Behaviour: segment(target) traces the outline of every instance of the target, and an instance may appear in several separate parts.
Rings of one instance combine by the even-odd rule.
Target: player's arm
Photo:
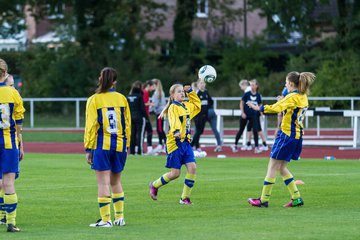
[[[87,100],[86,109],[86,119],[85,123],[84,142],[84,146],[86,153],[86,159],[89,164],[93,163],[92,162],[92,150],[95,149],[96,130],[97,122],[97,113],[95,104],[93,95],[92,97],[91,97]]]
[[[254,110],[262,112],[266,114],[277,113],[282,112],[287,109],[295,106],[295,102],[292,97],[293,96],[289,95],[274,104],[270,105],[266,105],[258,106],[250,102],[247,103],[248,106]]]
[[[190,114],[190,119],[191,119],[197,115],[201,110],[201,103],[200,99],[196,93],[192,89],[190,85],[186,85],[188,86],[184,86],[184,90],[187,94],[189,101],[186,105],[188,108],[189,106]]]
[[[125,113],[125,125],[126,127],[125,132],[127,141],[126,144],[126,148],[128,148],[130,147],[131,131],[131,114],[129,104],[126,98],[124,96],[124,101],[126,102]]]
[[[247,117],[244,110],[244,102],[245,101],[241,100],[240,103],[241,116],[243,119],[247,119],[245,118]]]
[[[22,160],[24,155],[23,141],[22,136],[22,127],[24,116],[25,109],[23,105],[23,101],[18,91],[14,90],[15,98],[14,116],[17,130],[17,139],[18,137],[19,144],[20,160]]]

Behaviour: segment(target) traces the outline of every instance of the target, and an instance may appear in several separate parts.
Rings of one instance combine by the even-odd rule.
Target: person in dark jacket
[[[205,88],[206,84],[203,80],[199,80],[197,85],[198,89],[197,94],[200,99],[201,103],[201,110],[199,114],[194,118],[195,124],[195,131],[193,139],[191,143],[191,146],[198,151],[201,151],[199,142],[201,134],[203,134],[206,122],[208,119],[208,117],[209,101],[213,101],[212,100],[208,92]]]
[[[148,120],[148,116],[145,109],[145,105],[143,99],[142,83],[139,81],[133,82],[133,84],[129,94],[127,97],[129,103],[131,114],[131,131],[130,150],[130,154],[136,154],[143,155],[143,139],[146,121]]]

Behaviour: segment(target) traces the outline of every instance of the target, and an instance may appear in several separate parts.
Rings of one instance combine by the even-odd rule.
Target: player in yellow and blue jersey
[[[309,105],[307,95],[308,95],[310,86],[315,79],[315,74],[308,72],[304,72],[300,73],[296,72],[291,72],[287,74],[285,85],[289,93],[282,99],[272,105],[257,106],[250,102],[247,105],[255,110],[267,114],[284,112],[281,128],[273,145],[268,166],[267,174],[265,178],[262,193],[260,199],[249,198],[248,201],[252,206],[261,207],[268,207],[268,203],[271,195],[272,188],[275,183],[276,175],[276,171],[279,170],[281,176],[291,195],[291,201],[283,206],[286,207],[294,207],[303,205],[304,203],[299,191],[295,183],[294,178],[287,166],[291,159],[294,160],[298,160],[302,149],[302,137],[304,133],[303,120]]]
[[[19,232],[20,230],[16,225],[16,212],[18,200],[14,184],[16,176],[19,172],[19,163],[20,159],[19,148],[19,141],[22,129],[22,124],[25,110],[23,106],[23,102],[21,97],[17,90],[12,87],[8,86],[5,82],[9,75],[7,72],[7,63],[2,59],[0,59],[0,173],[2,176],[2,187],[0,193],[0,205],[5,211],[5,216],[8,232]]]
[[[169,131],[167,135],[167,141],[166,146],[167,158],[166,167],[171,169],[170,172],[166,173],[149,185],[150,191],[150,196],[153,200],[157,200],[157,192],[160,187],[179,177],[182,165],[185,165],[187,169],[187,173],[185,177],[183,191],[180,200],[180,204],[193,204],[190,200],[190,194],[195,182],[196,174],[196,163],[193,151],[190,144],[191,140],[190,129],[190,125],[191,119],[195,117],[201,110],[201,102],[197,94],[192,90],[190,86],[183,86],[179,84],[171,85],[170,92],[170,98],[168,103],[160,115],[160,117],[168,116],[169,125]],[[185,91],[187,94],[189,101],[185,101]]]
[[[130,143],[131,118],[129,105],[125,96],[115,91],[115,87],[117,82],[117,73],[115,69],[106,67],[100,73],[98,88],[95,94],[88,98],[86,106],[86,119],[84,139],[84,144],[86,151],[86,161],[91,164],[91,168],[95,170],[98,184],[98,201],[101,218],[95,223],[89,225],[92,227],[112,227],[110,208],[111,200],[113,203],[115,218],[114,225],[125,226],[124,215],[124,194],[121,182],[121,173],[125,166],[127,155],[127,149]]]

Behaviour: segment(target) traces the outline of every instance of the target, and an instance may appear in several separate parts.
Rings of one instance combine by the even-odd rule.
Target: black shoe
[[[0,220],[0,225],[6,225],[6,217],[5,216],[1,219]]]
[[[20,232],[21,231],[20,228],[19,228],[12,224],[8,224],[7,227],[7,232]]]

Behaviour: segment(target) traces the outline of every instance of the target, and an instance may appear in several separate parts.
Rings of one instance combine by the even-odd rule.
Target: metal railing
[[[84,113],[80,112],[80,102],[86,102],[87,98],[24,98],[24,103],[29,102],[31,108],[26,110],[30,113],[30,128],[35,128],[36,124],[36,120],[35,105],[36,103],[53,102],[73,102],[75,109],[75,116],[74,114],[75,122],[75,128],[80,128],[80,115]],[[355,102],[360,101],[360,97],[309,97],[309,101],[349,101],[349,108],[344,110],[355,110]],[[240,102],[241,97],[214,97],[214,108],[217,109],[220,102]],[[276,97],[263,97],[262,100],[266,102],[267,101],[276,101]],[[320,117],[318,117],[317,124],[320,129]],[[353,121],[352,124],[353,127]]]

